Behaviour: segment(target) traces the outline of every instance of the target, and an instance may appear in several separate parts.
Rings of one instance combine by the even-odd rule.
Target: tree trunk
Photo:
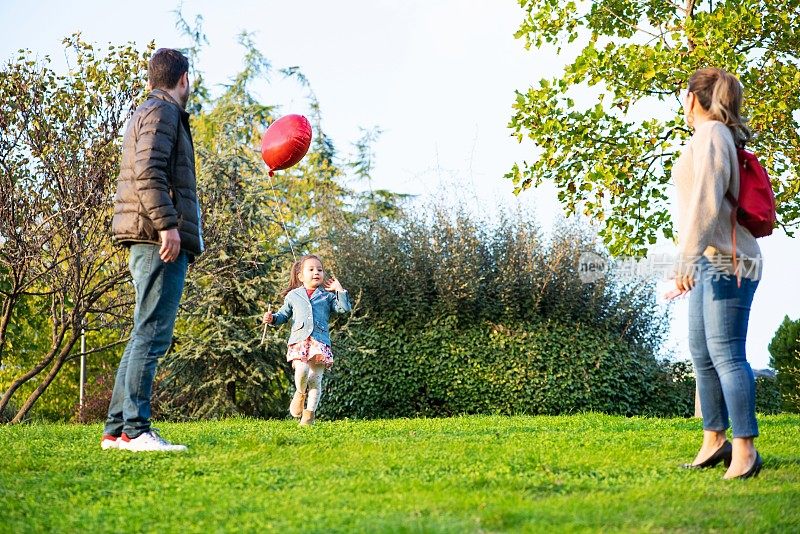
[[[3,352],[6,339],[5,335],[10,321],[11,314],[17,299],[16,295],[12,293],[4,300],[2,310],[2,316],[0,316],[0,367],[2,367],[3,357]]]
[[[687,0],[686,7],[686,21],[690,21],[693,17],[693,13],[695,5],[695,0]],[[692,51],[694,50],[696,46],[693,40],[687,36],[688,46],[689,50]]]
[[[24,375],[13,382],[0,400],[0,413],[5,409],[16,390],[43,371],[55,358],[66,331],[62,327],[50,351],[43,360],[39,362],[36,366]]]
[[[77,336],[73,335],[67,344],[62,350],[52,367],[50,371],[42,382],[31,394],[15,416],[9,423],[14,424],[21,422],[30,410],[36,401],[40,397],[53,381],[61,369],[69,354],[77,340]]]
[[[226,383],[226,394],[229,401],[235,406],[236,402],[236,383],[234,379]]]

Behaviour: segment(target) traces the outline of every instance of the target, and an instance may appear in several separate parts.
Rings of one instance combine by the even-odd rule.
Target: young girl
[[[264,319],[267,324],[280,325],[292,319],[291,333],[288,342],[287,360],[293,363],[296,389],[289,410],[292,416],[300,419],[300,425],[313,425],[321,393],[322,377],[325,369],[329,369],[333,363],[328,321],[331,312],[345,313],[351,310],[348,294],[336,278],[332,277],[325,283],[325,273],[321,260],[316,255],[306,255],[293,264],[290,274],[289,285],[283,293],[284,305],[277,313],[266,312]]]

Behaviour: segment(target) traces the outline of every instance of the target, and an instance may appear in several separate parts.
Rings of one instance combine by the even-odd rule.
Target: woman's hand
[[[328,291],[342,292],[344,289],[339,281],[335,277],[331,276],[330,280],[325,284],[325,289]]]
[[[676,288],[664,294],[664,299],[669,300],[673,300],[685,294],[685,292],[682,292]]]
[[[686,293],[694,288],[695,282],[693,274],[690,273],[676,276],[675,280],[676,284],[676,288],[683,293]]]
[[[676,287],[672,290],[664,295],[664,299],[671,300],[680,297],[692,290],[695,284],[694,278],[692,274],[676,275],[675,282]]]
[[[272,324],[273,319],[273,315],[270,311],[266,311],[264,315],[262,320],[262,324]]]

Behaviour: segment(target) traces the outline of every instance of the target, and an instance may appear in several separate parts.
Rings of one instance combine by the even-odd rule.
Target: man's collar
[[[174,99],[169,93],[161,89],[156,88],[149,93],[148,98],[157,98],[171,103],[178,107],[181,113],[188,116],[188,113],[181,104]]]

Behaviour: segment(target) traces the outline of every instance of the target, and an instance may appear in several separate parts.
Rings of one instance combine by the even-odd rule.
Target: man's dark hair
[[[165,48],[160,48],[154,54],[149,61],[148,70],[149,83],[152,88],[169,89],[175,88],[182,75],[189,71],[189,63],[187,57],[177,50]]]

